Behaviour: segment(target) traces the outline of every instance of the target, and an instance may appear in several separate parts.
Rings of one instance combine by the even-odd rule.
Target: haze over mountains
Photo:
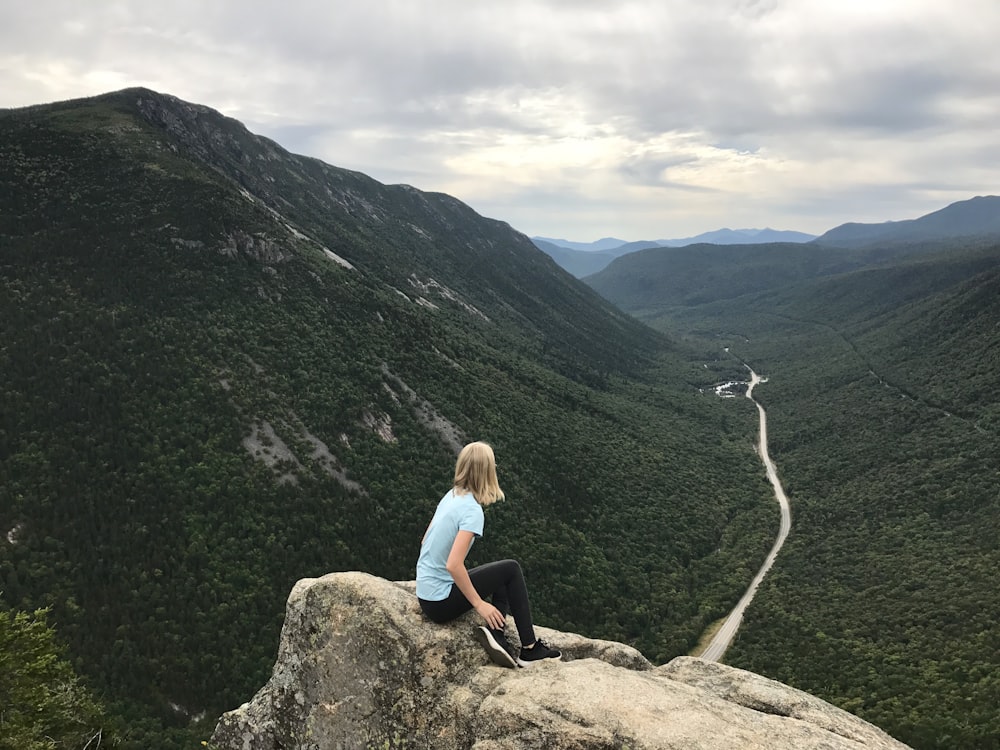
[[[808,242],[815,236],[799,232],[767,229],[722,229],[683,239],[667,239],[640,241],[627,241],[609,237],[587,243],[541,237],[531,237],[534,244],[549,255],[562,267],[578,278],[600,271],[616,258],[639,250],[654,247],[679,247],[698,243],[747,244],[782,241],[789,242]]]
[[[630,241],[609,237],[591,242],[577,242],[561,239],[535,236],[530,239],[540,241],[574,250],[589,252],[616,250],[624,246],[630,246],[638,250],[642,246],[670,246],[674,247],[700,243],[729,244],[753,244],[782,241],[789,242],[805,242],[815,239],[816,235],[787,230],[759,229],[723,229],[706,232],[691,237],[675,239],[663,239],[644,241]]]
[[[599,272],[617,258],[630,253],[657,247],[682,247],[698,244],[729,245],[812,242],[837,247],[861,247],[875,243],[920,242],[957,237],[990,236],[1000,233],[1000,200],[995,196],[982,196],[954,204],[914,220],[870,224],[848,223],[834,228],[819,236],[797,232],[766,229],[718,230],[683,239],[627,242],[613,238],[605,238],[589,244],[534,236],[532,241],[564,268],[579,278]]]
[[[777,243],[742,245],[694,245],[677,248],[646,248],[621,257],[586,279],[587,283],[624,309],[632,312],[736,297],[818,277],[842,274],[873,265],[940,252],[943,243],[961,246],[1000,239],[1000,197],[988,196],[959,202],[912,222],[890,222],[874,225],[843,225],[806,244]]]
[[[681,239],[666,239],[629,242],[610,237],[588,243],[541,237],[531,237],[534,244],[549,255],[562,267],[578,278],[600,271],[616,258],[639,250],[654,247],[677,247],[701,243],[730,244],[752,244],[770,242],[808,242],[816,236],[798,232],[767,229],[744,229],[734,230],[726,228]]]
[[[754,450],[756,412],[746,399],[717,400],[710,386],[742,376],[744,360],[770,379],[754,393],[769,409],[773,454],[792,502],[793,534],[751,608],[731,661],[832,700],[918,748],[984,748],[1000,744],[997,591],[1000,460],[1000,242],[991,229],[997,198],[963,202],[889,232],[865,227],[815,242],[655,247],[621,256],[583,284],[504,222],[483,218],[455,197],[391,185],[290,152],[212,110],[140,88],[95,98],[0,112],[0,368],[1,605],[22,611],[44,606],[78,669],[130,731],[125,747],[190,748],[220,713],[248,699],[270,671],[286,593],[297,578],[356,568],[393,580],[411,578],[418,537],[450,479],[455,448],[477,437],[494,443],[508,500],[491,508],[472,562],[516,556],[526,568],[539,623],[635,645],[656,662],[689,652],[707,627],[730,610],[770,547],[778,514]]]

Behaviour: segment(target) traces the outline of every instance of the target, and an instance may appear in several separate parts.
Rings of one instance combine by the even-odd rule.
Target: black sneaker
[[[545,659],[559,659],[561,656],[561,652],[548,646],[542,640],[537,640],[532,648],[521,648],[520,655],[516,662],[522,667],[526,667],[532,664]]]
[[[491,660],[497,665],[510,668],[516,668],[517,663],[512,655],[510,646],[502,631],[496,630],[491,630],[484,626],[480,626],[474,630],[474,637],[485,649]]]

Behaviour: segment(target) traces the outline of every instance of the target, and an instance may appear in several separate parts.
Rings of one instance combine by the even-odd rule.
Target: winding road
[[[774,489],[775,496],[779,504],[781,518],[778,536],[763,564],[744,594],[699,658],[710,661],[718,661],[722,658],[735,636],[747,607],[755,594],[760,583],[773,564],[788,535],[791,523],[789,502],[778,478],[776,470],[768,451],[766,414],[764,408],[751,396],[754,388],[762,379],[749,367],[751,378],[746,394],[757,406],[760,421],[758,452],[765,467],[768,478]]]

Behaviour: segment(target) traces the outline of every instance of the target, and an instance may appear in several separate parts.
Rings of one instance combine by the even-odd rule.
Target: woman
[[[465,446],[457,459],[453,487],[441,500],[423,538],[417,564],[416,591],[422,611],[434,622],[445,623],[474,608],[486,624],[476,628],[475,635],[495,663],[506,667],[527,666],[542,659],[559,658],[560,652],[550,648],[535,636],[526,587],[520,566],[516,560],[502,560],[466,570],[465,559],[476,537],[482,536],[484,525],[483,508],[505,497],[497,481],[495,457],[492,448],[484,442],[475,442]],[[504,635],[507,612],[513,615],[522,646],[518,658]]]

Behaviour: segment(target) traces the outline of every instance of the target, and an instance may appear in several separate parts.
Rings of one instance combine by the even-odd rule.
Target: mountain
[[[743,629],[727,657],[728,663],[803,689],[855,713],[916,748],[984,748],[1000,744],[996,712],[1000,691],[991,655],[996,653],[1000,598],[994,580],[1000,559],[998,547],[1000,428],[1000,238],[987,236],[938,238],[934,227],[908,241],[897,237],[851,249],[827,245],[709,246],[644,251],[620,258],[587,281],[628,311],[677,339],[732,355],[768,379],[756,396],[767,410],[770,451],[790,497],[793,529],[743,621]]]
[[[775,243],[756,245],[692,245],[676,248],[653,248],[640,251],[619,258],[598,273],[586,278],[586,282],[608,299],[626,311],[639,315],[674,305],[690,305],[739,296],[818,276],[842,272],[862,266],[864,262],[840,253],[832,253],[817,245],[792,243]]]
[[[681,247],[694,244],[744,244],[803,243],[814,239],[813,235],[789,231],[747,229],[739,230],[724,229],[684,239],[627,242],[615,240],[604,240],[589,245],[614,241],[621,243],[602,250],[581,250],[585,243],[570,243],[564,240],[550,241],[543,238],[533,238],[534,244],[550,256],[563,268],[578,278],[598,273],[619,257],[639,251],[659,247]]]
[[[665,239],[657,240],[656,244],[662,246],[679,247],[688,245],[705,243],[726,245],[747,244],[762,244],[783,242],[794,243],[802,243],[812,241],[817,236],[795,231],[766,229],[743,229],[733,230],[725,228],[719,230],[707,232],[691,237],[680,239]]]
[[[655,243],[645,241],[630,243],[625,243],[614,249],[599,251],[590,251],[576,250],[537,238],[533,238],[533,244],[548,255],[561,267],[577,278],[581,278],[600,271],[616,258],[642,248],[655,246]]]
[[[548,255],[561,267],[578,279],[601,270],[619,255],[611,251],[586,251],[574,250],[554,244],[534,237],[532,241],[537,247]]]
[[[795,231],[766,229],[740,229],[734,230],[725,228],[681,239],[661,239],[653,241],[628,241],[610,237],[587,243],[536,236],[531,238],[536,244],[543,243],[576,251],[592,253],[604,251],[622,250],[628,247],[628,252],[655,246],[670,246],[674,247],[702,243],[725,244],[753,244],[783,242],[809,242],[817,236]]]
[[[940,210],[912,220],[874,224],[848,223],[830,230],[817,238],[817,243],[839,247],[862,247],[877,243],[882,244],[976,237],[1000,236],[1000,196],[980,196],[968,200],[954,203]]]
[[[470,563],[515,556],[529,577],[536,620],[549,626],[629,643],[657,661],[688,652],[706,627],[730,608],[767,552],[777,513],[752,449],[756,419],[750,404],[724,402],[698,390],[737,373],[740,364],[690,350],[613,307],[504,223],[482,217],[454,197],[393,185],[291,153],[209,108],[147,90],[131,89],[98,97],[0,112],[0,369],[0,607],[23,612],[42,607],[76,668],[124,725],[127,748],[187,748],[206,738],[215,716],[249,699],[271,669],[286,593],[296,580],[339,570],[360,570],[393,580],[411,578],[419,538],[453,471],[455,451],[467,439],[487,439],[495,446],[507,500],[492,507]]]
[[[873,224],[847,223],[826,232],[818,237],[800,232],[767,229],[722,229],[686,238],[631,242],[607,239],[599,242],[617,244],[601,247],[605,252],[586,257],[536,243],[565,269],[579,278],[600,273],[617,258],[637,251],[660,247],[683,247],[708,244],[723,246],[801,244],[815,243],[827,247],[862,249],[894,255],[909,252],[912,247],[941,240],[970,240],[980,237],[1000,237],[1000,196],[982,196],[956,203],[914,220]],[[559,247],[581,250],[595,249],[596,243],[570,243],[564,240],[548,241]],[[855,265],[871,262],[872,254]]]
[[[609,252],[613,257],[617,257],[641,250],[659,246],[659,242],[655,241],[635,241],[622,244]]]
[[[814,278],[839,274],[874,265],[898,262],[940,252],[943,247],[970,247],[1000,236],[1000,198],[989,197],[960,202],[913,221],[873,225],[847,224],[830,231],[810,242],[796,243],[785,242],[717,245],[687,245],[681,248],[650,248],[618,258],[599,271],[586,278],[587,283],[622,309],[643,316],[676,304],[684,306],[739,296]]]
[[[599,240],[591,242],[576,242],[563,239],[559,239],[536,236],[531,238],[534,241],[538,241],[576,251],[585,252],[595,252],[613,250],[626,243],[628,241],[610,237],[603,238]]]

